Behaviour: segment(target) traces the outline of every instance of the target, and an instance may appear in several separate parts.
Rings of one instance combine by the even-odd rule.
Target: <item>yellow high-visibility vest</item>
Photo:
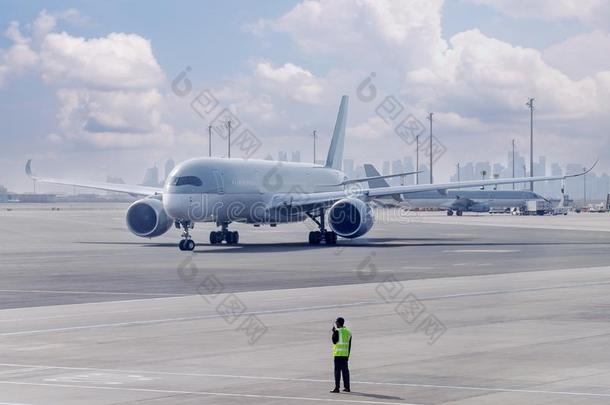
[[[345,327],[337,328],[338,335],[338,339],[337,343],[333,345],[333,357],[349,357],[349,345],[351,337],[351,333],[349,329]]]

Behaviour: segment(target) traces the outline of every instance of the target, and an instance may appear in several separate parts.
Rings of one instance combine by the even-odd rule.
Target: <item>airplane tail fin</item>
[[[335,125],[331,142],[326,161],[325,167],[341,170],[342,166],[343,155],[346,125],[349,97],[345,95],[342,97]]]
[[[375,178],[368,181],[369,188],[380,188],[389,187],[389,183],[385,179],[381,178]],[[381,176],[377,169],[371,164],[364,164],[365,173],[367,177],[377,177]]]

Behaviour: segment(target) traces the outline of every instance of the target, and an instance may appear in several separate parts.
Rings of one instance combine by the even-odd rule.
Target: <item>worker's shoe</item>
[[[348,388],[344,388],[343,390],[344,392],[348,392],[348,393],[352,391]]]
[[[331,389],[330,393],[340,393],[340,390],[338,388],[336,388],[332,390]]]

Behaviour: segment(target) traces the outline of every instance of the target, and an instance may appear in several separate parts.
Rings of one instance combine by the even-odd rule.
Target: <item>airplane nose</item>
[[[166,212],[171,218],[176,219],[189,219],[189,211],[191,203],[192,197],[187,194],[178,194],[168,193],[163,195],[163,205]]]

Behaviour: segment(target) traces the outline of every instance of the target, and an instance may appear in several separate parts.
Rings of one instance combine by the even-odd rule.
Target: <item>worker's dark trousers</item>
[[[348,365],[348,357],[334,357],[334,368],[335,386],[336,390],[340,388],[340,383],[341,373],[343,376],[344,388],[350,390],[350,377]]]

